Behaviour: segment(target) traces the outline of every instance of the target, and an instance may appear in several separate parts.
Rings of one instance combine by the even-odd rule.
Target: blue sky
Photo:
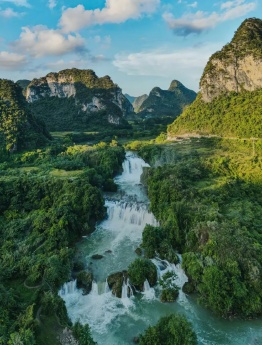
[[[57,0],[0,0],[0,77],[14,80],[27,79],[44,76],[48,73],[72,67],[94,70],[98,76],[110,75],[114,82],[122,88],[124,93],[136,96],[149,92],[156,85],[166,90],[173,79],[179,80],[187,87],[198,91],[199,80],[209,56],[231,40],[234,33],[243,20],[250,17],[262,18],[262,0],[256,0],[198,0]]]

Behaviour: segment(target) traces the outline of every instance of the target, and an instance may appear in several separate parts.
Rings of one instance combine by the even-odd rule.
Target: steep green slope
[[[184,111],[182,115],[173,122],[168,128],[168,134],[169,138],[190,133],[205,135],[215,135],[227,137],[244,137],[248,138],[253,137],[262,137],[262,116],[261,112],[262,106],[262,90],[250,92],[247,91],[241,94],[231,93],[226,96],[222,96],[209,103],[204,102],[200,93],[195,101]]]
[[[0,136],[1,146],[6,148],[10,152],[18,150],[27,147],[34,147],[43,145],[50,137],[43,123],[35,118],[28,109],[28,106],[22,93],[22,89],[15,83],[9,80],[0,79]]]

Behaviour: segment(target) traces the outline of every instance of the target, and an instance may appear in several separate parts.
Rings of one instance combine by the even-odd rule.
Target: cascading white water
[[[144,281],[143,290],[143,294],[145,299],[150,300],[154,299],[155,297],[155,292],[154,288],[150,287],[150,285],[147,279]]]
[[[106,201],[108,216],[103,222],[98,225],[96,231],[79,245],[79,251],[89,270],[93,272],[95,281],[92,285],[92,293],[83,296],[81,289],[76,289],[76,281],[65,283],[58,294],[64,299],[70,317],[74,323],[79,319],[81,323],[90,325],[93,336],[98,345],[124,345],[133,344],[133,337],[144,331],[148,326],[156,323],[160,317],[176,312],[184,314],[192,323],[197,333],[199,345],[251,345],[260,344],[259,340],[262,339],[261,320],[253,321],[252,327],[237,321],[228,322],[215,319],[207,311],[196,304],[192,298],[187,298],[180,288],[178,300],[174,303],[161,303],[154,288],[150,287],[148,282],[144,281],[144,290],[141,298],[128,298],[128,294],[132,297],[132,291],[129,281],[123,282],[122,291],[122,298],[115,297],[110,290],[106,279],[111,273],[120,272],[128,268],[129,264],[136,258],[135,249],[141,244],[142,232],[145,224],[157,225],[155,218],[148,210],[148,200],[143,188],[140,183],[140,176],[144,167],[149,167],[144,161],[132,153],[127,153],[125,162],[123,164],[123,173],[115,179],[120,191],[115,198]],[[175,265],[156,258],[152,260],[156,266],[160,278],[168,271],[175,272],[174,283],[182,288],[187,278],[180,264]],[[104,257],[100,260],[92,260],[92,254],[100,254]],[[258,342],[254,342],[255,337],[259,337]]]
[[[77,288],[76,289],[77,280],[72,280],[74,281],[71,281],[64,283],[62,287],[59,292],[60,297],[65,296],[69,294],[71,294],[75,292]]]
[[[110,292],[110,287],[109,287],[107,279],[106,279],[104,293],[106,293]]]
[[[98,295],[98,284],[94,281],[92,281],[92,286],[90,294],[94,295]]]
[[[125,279],[123,279],[122,291],[121,298],[123,299],[135,296],[133,295],[133,291],[132,288],[130,284],[129,277],[125,283]]]

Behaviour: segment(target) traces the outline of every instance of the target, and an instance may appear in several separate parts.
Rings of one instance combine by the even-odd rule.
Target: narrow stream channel
[[[128,287],[122,286],[122,298],[115,297],[111,292],[107,284],[107,278],[111,273],[126,270],[130,263],[137,257],[135,250],[141,242],[143,228],[147,224],[156,225],[157,223],[152,213],[148,212],[149,202],[144,189],[140,182],[143,167],[149,166],[134,153],[127,152],[126,159],[123,164],[123,173],[114,179],[118,186],[118,192],[106,200],[108,217],[98,225],[94,233],[78,245],[79,254],[86,263],[86,267],[93,272],[94,280],[91,293],[87,295],[82,295],[82,291],[76,288],[75,282],[66,283],[59,293],[64,300],[70,317],[73,322],[78,320],[82,323],[89,323],[94,340],[100,345],[124,345],[133,344],[133,338],[143,332],[148,326],[156,323],[160,317],[173,313],[184,314],[192,323],[198,337],[198,344],[203,345],[262,345],[262,319],[246,321],[235,320],[231,321],[217,318],[208,311],[197,304],[195,297],[187,296],[181,291],[176,303],[161,303],[159,299],[158,286],[154,290],[145,282],[144,286],[145,291],[141,294],[128,298],[126,292]],[[157,259],[152,260],[158,268],[159,276],[168,270],[174,271],[177,275],[176,284],[182,287],[187,278],[179,264],[175,266]],[[95,254],[100,254],[104,257],[100,260],[95,260],[90,257]]]

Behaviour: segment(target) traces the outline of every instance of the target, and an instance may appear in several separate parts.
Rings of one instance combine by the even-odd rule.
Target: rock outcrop
[[[109,123],[117,126],[125,124],[124,117],[128,114],[133,112],[133,108],[131,104],[123,94],[121,89],[113,82],[109,76],[98,78],[93,70],[81,70],[74,68],[61,71],[57,73],[48,73],[45,77],[38,79],[34,79],[28,86],[26,90],[26,100],[30,103],[33,111],[37,117],[42,117],[50,130],[68,130],[77,129],[88,130],[93,117],[98,117],[103,118],[101,124]],[[56,112],[56,108],[60,109],[65,108],[61,115]],[[57,116],[65,116],[63,123],[57,119]],[[41,113],[43,110],[48,112],[44,115]],[[51,107],[52,111],[47,110]],[[49,106],[47,106],[49,100]]]
[[[231,42],[223,47],[221,51],[215,53],[211,56],[202,76],[200,83],[202,98],[205,102],[210,102],[215,98],[222,94],[226,94],[231,91],[239,93],[243,91],[253,91],[262,87],[262,20],[254,18],[250,18],[243,22],[236,32]]]

